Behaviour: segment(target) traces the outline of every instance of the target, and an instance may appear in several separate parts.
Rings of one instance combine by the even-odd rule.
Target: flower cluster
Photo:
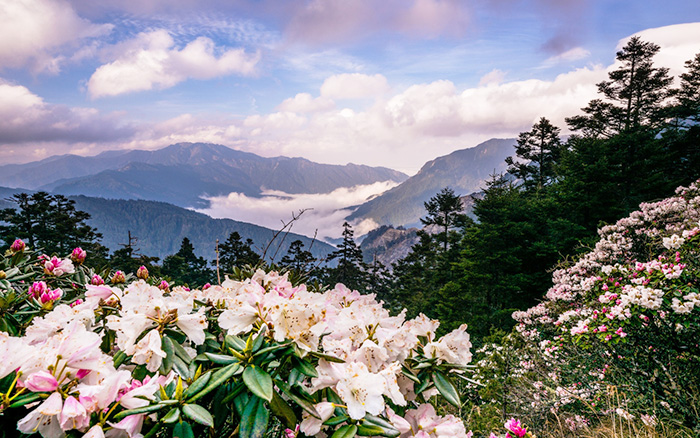
[[[465,325],[441,338],[435,336],[439,323],[424,316],[407,321],[403,313],[394,317],[371,295],[362,295],[340,284],[325,293],[311,292],[303,285],[292,285],[286,275],[259,270],[243,281],[227,279],[221,284],[196,290],[170,285],[139,270],[139,280],[127,283],[124,273],[114,273],[108,286],[99,275],[83,271],[84,251],[75,249],[71,259],[45,258],[40,262],[46,281],[15,282],[13,287],[24,288],[24,307],[35,313],[24,329],[12,333],[0,332],[0,410],[22,409],[27,411],[16,426],[21,432],[46,437],[81,436],[92,437],[115,436],[134,437],[170,428],[176,436],[192,436],[200,428],[213,427],[230,432],[237,429],[242,438],[259,438],[266,428],[271,414],[287,425],[289,433],[325,436],[340,430],[345,435],[416,436],[438,438],[470,436],[461,420],[451,415],[439,416],[427,400],[438,394],[457,407],[462,403],[451,379],[463,377],[471,360],[469,336]],[[47,284],[71,275],[86,282],[67,294]]]

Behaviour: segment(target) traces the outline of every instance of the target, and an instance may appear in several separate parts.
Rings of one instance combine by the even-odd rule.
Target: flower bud
[[[144,266],[143,265],[139,267],[137,271],[137,277],[144,280],[148,279],[149,275],[148,269]]]
[[[159,283],[158,288],[164,291],[168,291],[169,289],[169,285],[167,281],[163,280],[162,280],[160,284]]]
[[[5,279],[7,275],[6,274],[4,270],[0,270],[0,280]]]
[[[48,289],[47,285],[44,281],[40,281],[38,282],[34,282],[30,287],[28,292],[30,296],[35,297],[33,298],[38,298],[44,293],[49,290]]]
[[[210,288],[212,285],[210,283],[206,283],[202,288],[202,290],[206,290]]]
[[[30,375],[25,379],[24,384],[26,388],[33,392],[51,392],[55,391],[58,386],[58,383],[56,379],[53,375],[46,371],[39,371]]]
[[[40,295],[39,299],[42,304],[51,304],[61,298],[63,294],[61,289],[50,290],[48,289]]]
[[[126,281],[125,274],[121,271],[116,271],[112,277],[111,282],[113,284],[118,284],[125,283]]]
[[[26,246],[24,242],[20,239],[16,239],[11,246],[10,249],[13,253],[23,252]]]
[[[76,247],[72,252],[70,257],[73,262],[77,264],[82,264],[85,260],[87,256],[87,255],[86,251],[79,247]]]
[[[97,274],[94,274],[91,279],[91,284],[97,286],[102,285],[106,284],[105,283],[101,276]]]

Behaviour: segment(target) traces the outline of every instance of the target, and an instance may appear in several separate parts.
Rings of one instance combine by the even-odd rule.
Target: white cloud
[[[92,108],[69,107],[61,105],[55,105],[48,103],[25,87],[7,82],[0,79],[0,144],[32,144],[38,142],[53,143],[58,142],[77,143],[107,141],[107,142],[130,137],[134,128],[126,126],[114,115],[104,115]],[[58,154],[63,151],[53,151]]]
[[[685,72],[684,62],[693,58],[696,54],[700,52],[700,23],[687,23],[644,30],[636,34],[644,41],[650,41],[660,46],[662,50],[654,57],[654,61],[657,65],[668,67],[671,75],[676,75]],[[630,37],[620,40],[617,48],[620,49],[626,44]]]
[[[321,96],[334,99],[349,99],[376,98],[380,97],[389,90],[387,80],[382,74],[369,75],[358,73],[335,74],[325,80],[320,89]]]
[[[169,88],[187,79],[209,79],[232,74],[253,75],[261,53],[248,54],[242,49],[230,49],[217,56],[217,48],[211,39],[204,37],[199,37],[181,49],[175,48],[175,42],[166,30],[156,30],[151,32],[139,34],[135,39],[119,44],[112,50],[115,60],[98,68],[88,82],[88,91],[92,98],[116,95],[159,88]]]
[[[340,188],[326,194],[290,194],[279,191],[266,191],[261,198],[249,197],[240,193],[232,193],[227,196],[209,198],[212,207],[200,211],[215,218],[227,218],[252,223],[274,229],[280,229],[283,223],[288,221],[301,210],[307,209],[293,225],[292,231],[309,236],[317,234],[320,239],[341,237],[343,220],[350,212],[348,207],[360,204],[373,197],[397,185],[394,181],[385,181],[367,185]],[[357,225],[356,234],[361,235],[377,226],[369,221]]]
[[[587,50],[581,47],[576,47],[555,56],[553,56],[544,61],[543,67],[548,68],[560,63],[565,62],[571,62],[579,60],[584,59],[590,56],[590,51]]]
[[[82,39],[102,35],[109,32],[113,27],[108,24],[98,25],[79,17],[68,2],[61,0],[3,0],[0,5],[0,67],[20,67],[29,66],[33,72],[57,73],[65,57],[58,52],[61,47]]]
[[[331,99],[322,96],[315,98],[308,93],[298,93],[295,97],[286,99],[275,108],[279,111],[301,113],[310,113],[330,110],[334,108],[335,104]]]
[[[493,85],[497,85],[503,82],[505,78],[506,73],[498,69],[495,69],[481,77],[478,85],[481,86]]]

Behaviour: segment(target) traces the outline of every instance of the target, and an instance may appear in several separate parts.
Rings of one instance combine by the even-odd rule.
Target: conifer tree
[[[355,242],[354,237],[354,232],[351,225],[347,222],[343,223],[343,239],[337,250],[332,252],[327,259],[328,262],[337,261],[337,265],[332,268],[327,268],[324,282],[332,286],[337,283],[341,283],[352,289],[360,291],[365,291],[367,284],[366,268],[363,261],[362,252]]]
[[[552,124],[547,118],[543,117],[527,132],[520,133],[517,141],[516,154],[522,161],[515,161],[513,157],[508,157],[505,162],[509,165],[508,172],[522,180],[526,188],[535,188],[538,192],[551,183],[555,177],[555,166],[561,156],[562,145],[559,135],[560,129]]]
[[[312,267],[312,264],[315,260],[311,252],[304,249],[304,243],[300,240],[296,240],[291,243],[287,253],[280,261],[281,266],[295,271],[300,274],[308,274]]]
[[[253,240],[249,238],[244,242],[242,238],[238,232],[234,231],[229,236],[227,240],[219,245],[219,266],[226,272],[230,271],[233,267],[242,267],[246,265],[254,266],[258,264],[261,260],[260,256],[252,249],[253,244]]]
[[[180,248],[177,253],[166,257],[163,262],[162,270],[163,274],[178,282],[184,283],[190,286],[200,286],[212,280],[214,275],[213,271],[207,267],[207,261],[202,257],[198,257],[194,252],[194,248],[189,239],[186,237],[182,240]]]

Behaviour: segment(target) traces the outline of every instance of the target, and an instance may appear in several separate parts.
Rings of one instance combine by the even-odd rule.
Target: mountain
[[[212,261],[215,257],[215,241],[224,242],[234,230],[239,233],[243,239],[251,238],[254,242],[253,249],[260,253],[272,239],[275,231],[264,227],[228,219],[215,219],[203,214],[162,202],[139,200],[112,200],[82,196],[69,197],[74,200],[76,209],[89,213],[92,217],[86,222],[103,234],[102,243],[112,251],[119,249],[121,244],[127,243],[129,232],[138,238],[136,246],[142,254],[161,258],[177,252],[184,237],[188,237],[194,246],[196,254]],[[277,251],[276,261],[285,255],[291,242],[300,239],[316,258],[323,258],[336,248],[321,241],[312,242],[311,238],[293,233],[289,233],[281,240],[282,234],[270,247],[267,254],[267,259]],[[16,207],[4,199],[25,190],[0,187],[0,208]]]
[[[426,163],[418,173],[392,189],[359,206],[347,219],[352,220],[372,219],[381,225],[409,226],[419,226],[419,219],[425,215],[424,203],[442,189],[449,186],[459,195],[467,195],[478,191],[492,174],[506,171],[505,157],[515,155],[515,139],[491,139],[472,148],[459,150]]]
[[[107,151],[91,158],[69,155],[51,157],[41,161],[25,164],[0,166],[0,185],[44,190],[60,194],[127,199],[145,199],[167,202],[184,207],[206,208],[210,205],[203,197],[226,195],[233,191],[259,197],[263,190],[276,190],[294,194],[303,193],[327,193],[339,188],[390,180],[402,182],[408,175],[387,168],[350,164],[341,166],[315,163],[306,159],[282,157],[266,158],[250,153],[234,150],[225,146],[205,143],[179,143],[157,150]]]
[[[387,225],[383,225],[366,234],[360,246],[363,254],[363,258],[365,262],[371,264],[376,260],[391,269],[391,265],[404,258],[411,252],[412,246],[418,243],[417,228],[412,228],[406,229],[402,227],[396,228]]]

